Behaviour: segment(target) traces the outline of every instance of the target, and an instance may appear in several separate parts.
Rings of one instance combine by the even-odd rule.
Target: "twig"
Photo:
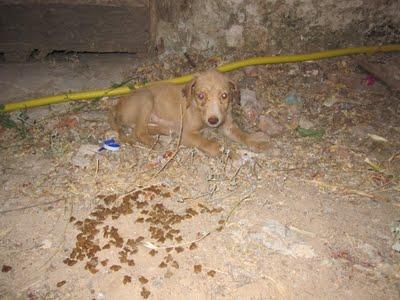
[[[147,158],[148,161],[149,159],[149,158],[154,149],[156,145],[159,141],[160,137],[160,135],[157,135],[157,137],[155,141],[149,150]]]
[[[239,173],[243,165],[241,165],[241,167],[240,165],[234,174],[229,180],[232,181]]]
[[[217,185],[215,185],[212,190],[206,193],[204,193],[194,197],[184,197],[183,200],[194,200],[204,197],[208,195],[213,195],[217,189]]]
[[[96,165],[96,169],[95,174],[97,175],[99,171],[99,159],[97,159]]]
[[[304,235],[309,236],[313,238],[317,237],[316,236],[316,234],[312,232],[306,231],[298,228],[294,226],[289,225],[288,228],[294,231]]]
[[[66,199],[63,198],[55,200],[46,202],[44,202],[27,206],[21,207],[5,210],[0,211],[0,214],[3,214],[16,211],[24,210],[41,206],[46,205],[57,203]]]
[[[224,225],[225,223],[226,225],[228,221],[231,217],[233,213],[241,204],[245,200],[249,198],[250,198],[251,194],[249,194],[247,195],[242,198],[232,207],[227,216],[225,219]]]
[[[321,181],[315,180],[304,180],[305,182],[314,183],[321,186],[333,189],[337,189],[341,191],[342,193],[349,194],[360,195],[358,196],[366,197],[372,200],[378,200],[384,202],[388,202],[387,199],[382,198],[377,195],[370,194],[362,191],[352,189],[345,187],[338,186],[326,183]]]

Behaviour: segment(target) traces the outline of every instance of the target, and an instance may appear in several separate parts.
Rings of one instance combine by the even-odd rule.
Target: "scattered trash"
[[[301,137],[312,137],[321,138],[325,133],[325,131],[321,129],[321,130],[306,129],[306,128],[299,127],[298,126],[297,131]]]
[[[366,135],[376,142],[381,142],[388,143],[389,141],[385,138],[375,134],[371,134],[369,133]]]
[[[112,139],[105,140],[102,145],[102,147],[97,150],[100,151],[107,150],[112,151],[116,151],[120,150],[120,144],[117,143],[114,138],[110,138]]]

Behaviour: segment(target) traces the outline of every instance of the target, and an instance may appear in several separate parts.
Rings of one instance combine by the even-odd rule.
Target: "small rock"
[[[84,168],[89,166],[91,162],[90,158],[96,154],[99,148],[99,146],[90,144],[84,144],[83,146],[82,144],[78,151],[72,159],[71,162],[74,165],[81,168]]]
[[[367,125],[363,125],[361,124],[351,128],[351,133],[354,138],[358,140],[362,140],[368,137],[368,133],[370,133],[374,131],[373,127]]]
[[[316,255],[313,248],[305,243],[297,234],[279,222],[271,219],[264,222],[260,230],[256,231],[252,231],[249,235],[249,239],[263,245],[267,248],[277,252],[281,254],[294,257],[305,258],[309,259],[315,257]]]
[[[100,292],[101,293],[98,293],[95,299],[98,300],[105,300],[106,298],[104,294]]]
[[[301,104],[302,102],[302,100],[298,97],[296,93],[291,93],[283,99],[283,102],[288,105],[292,105]]]
[[[331,107],[335,104],[341,102],[343,102],[335,96],[333,96],[327,99],[323,102],[323,105],[327,107]]]
[[[272,117],[268,115],[264,115],[259,117],[259,124],[258,126],[261,131],[265,133],[269,136],[276,136],[281,134],[285,132],[286,128],[280,124]]]
[[[299,121],[299,126],[302,128],[306,129],[310,129],[314,127],[315,126],[313,122],[309,121],[307,118],[303,117],[301,117]]]
[[[257,99],[256,96],[256,92],[248,89],[241,89],[240,94],[240,104],[244,113],[246,120],[252,123],[257,123],[258,120],[261,112],[263,108],[261,104]]]
[[[394,242],[392,246],[392,249],[398,252],[400,252],[400,221],[395,221],[391,226],[391,230],[394,234],[395,235],[394,240]]]
[[[376,248],[369,244],[366,243],[358,247],[360,251],[361,251],[368,256],[369,259],[375,262],[380,261],[381,261],[381,259],[378,252]]]
[[[240,92],[241,96],[240,103],[241,106],[252,105],[256,106],[258,103],[258,101],[256,97],[256,92],[252,90],[246,89],[241,89]]]
[[[228,29],[225,34],[226,42],[228,47],[236,48],[238,47],[242,47],[244,43],[243,32],[243,26],[239,25],[234,25]]]
[[[51,241],[46,239],[47,240],[43,240],[42,243],[42,248],[44,249],[48,249],[52,247],[52,243]]]
[[[91,112],[86,112],[81,115],[81,118],[86,121],[93,122],[105,122],[107,119],[107,114],[103,112],[93,111],[89,111]]]
[[[254,276],[255,275],[241,267],[236,265],[228,264],[227,267],[229,271],[229,273],[236,282],[240,282],[241,284],[250,283],[252,279]]]

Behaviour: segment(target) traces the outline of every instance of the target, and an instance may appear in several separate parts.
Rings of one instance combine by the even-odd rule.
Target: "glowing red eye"
[[[198,93],[197,97],[202,100],[203,100],[205,96],[203,92],[199,92],[201,93]]]
[[[221,95],[222,99],[226,99],[228,96],[228,94],[226,93],[224,93]]]

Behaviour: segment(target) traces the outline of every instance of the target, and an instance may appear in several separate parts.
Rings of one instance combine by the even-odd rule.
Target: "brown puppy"
[[[231,104],[236,88],[236,84],[226,76],[216,71],[210,71],[196,75],[192,81],[185,85],[179,85],[167,83],[159,83],[138,90],[120,99],[109,115],[109,120],[113,129],[118,131],[120,140],[131,143],[138,141],[150,147],[154,144],[156,140],[151,136],[157,134],[168,135],[172,132],[179,133],[182,120],[182,144],[191,147],[195,147],[212,156],[218,155],[220,147],[216,141],[204,138],[201,134],[201,130],[207,127],[217,128],[225,135],[232,140],[244,144],[253,151],[259,152],[267,149],[267,143],[258,139],[253,135],[244,132],[237,127],[233,120],[231,112]],[[129,126],[134,128],[129,136],[123,135],[122,126]]]

